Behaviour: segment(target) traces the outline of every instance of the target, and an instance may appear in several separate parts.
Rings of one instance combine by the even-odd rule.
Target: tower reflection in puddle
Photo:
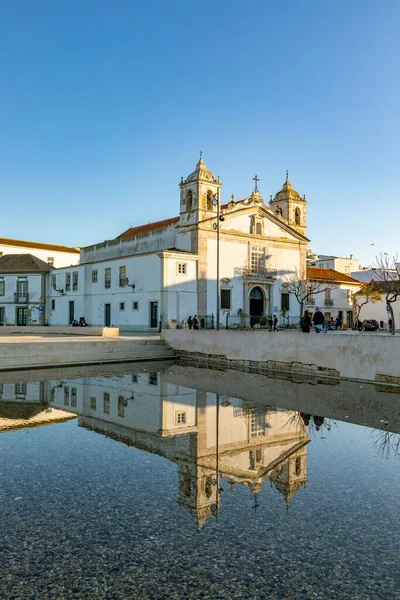
[[[78,425],[119,441],[164,457],[178,465],[178,503],[192,515],[200,530],[210,516],[217,517],[221,506],[221,477],[226,480],[231,490],[237,485],[245,485],[254,495],[254,508],[258,507],[258,495],[268,478],[288,503],[307,480],[307,427],[299,412],[282,410],[259,404],[253,405],[238,398],[228,397],[169,383],[164,373],[151,372],[104,378],[100,377],[47,382],[47,397],[51,406],[79,414]]]

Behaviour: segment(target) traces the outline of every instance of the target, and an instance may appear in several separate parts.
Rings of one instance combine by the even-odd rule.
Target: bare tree
[[[359,321],[359,318],[362,307],[370,302],[375,303],[382,300],[382,296],[378,289],[375,280],[370,282],[360,282],[360,288],[356,291],[347,290],[345,294],[349,301],[353,307],[353,329],[356,329]]]
[[[309,300],[314,298],[314,295],[335,287],[333,282],[327,279],[310,277],[307,268],[303,269],[297,270],[292,274],[283,277],[285,281],[284,286],[286,291],[294,296],[300,305],[300,316],[303,317],[303,307]]]
[[[376,274],[382,283],[380,290],[385,297],[387,309],[391,320],[390,331],[393,336],[396,330],[394,313],[392,305],[395,302],[400,298],[400,272],[398,260],[398,254],[390,258],[388,254],[386,253],[376,257],[376,263],[377,269]]]

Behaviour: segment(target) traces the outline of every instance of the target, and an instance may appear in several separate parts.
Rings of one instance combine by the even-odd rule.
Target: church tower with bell
[[[194,225],[209,218],[215,217],[216,209],[217,211],[215,200],[213,204],[215,198],[219,201],[222,184],[207,168],[202,158],[202,152],[200,152],[200,158],[194,171],[185,179],[181,177],[180,188],[180,226]]]
[[[280,218],[287,222],[293,228],[303,235],[306,235],[306,231],[307,227],[306,222],[306,213],[307,203],[305,195],[302,198],[299,193],[294,189],[289,180],[288,175],[288,171],[286,171],[286,179],[280,191],[269,202],[270,209]]]

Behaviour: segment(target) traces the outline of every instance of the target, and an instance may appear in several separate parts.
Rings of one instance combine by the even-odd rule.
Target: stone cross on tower
[[[253,179],[255,182],[254,192],[258,192],[258,183],[260,180],[256,174],[254,178],[253,176]]]

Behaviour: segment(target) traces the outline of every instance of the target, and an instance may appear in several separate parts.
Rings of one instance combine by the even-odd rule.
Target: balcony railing
[[[273,280],[277,278],[277,269],[271,269],[259,267],[258,268],[244,267],[234,267],[234,277],[244,277],[256,279],[273,279]]]
[[[14,293],[14,302],[16,303],[23,304],[27,304],[29,301],[29,294],[27,293]]]
[[[326,307],[333,307],[334,305],[334,301],[331,299],[325,299],[325,302],[324,303]]]

